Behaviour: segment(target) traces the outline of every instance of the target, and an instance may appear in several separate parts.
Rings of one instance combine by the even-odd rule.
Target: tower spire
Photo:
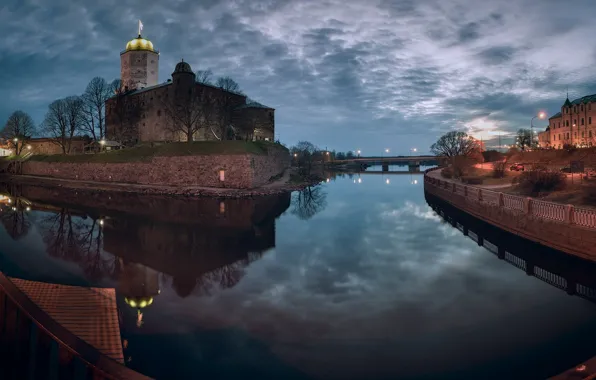
[[[143,25],[140,19],[138,21],[138,36],[141,37],[142,29],[143,29]]]

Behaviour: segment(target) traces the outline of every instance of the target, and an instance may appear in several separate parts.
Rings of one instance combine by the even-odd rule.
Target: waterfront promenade
[[[424,186],[426,191],[443,199],[466,212],[508,231],[528,239],[564,252],[596,262],[596,209],[583,208],[558,203],[548,202],[533,198],[502,193],[495,189],[488,189],[481,186],[465,185],[455,180],[442,178],[439,170],[432,170],[425,173]]]

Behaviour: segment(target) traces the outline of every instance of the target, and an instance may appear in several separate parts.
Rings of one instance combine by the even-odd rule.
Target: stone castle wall
[[[113,163],[80,163],[28,161],[23,164],[22,174],[52,177],[64,179],[88,181],[125,183],[164,186],[196,186],[216,188],[250,189],[260,186],[268,182],[271,178],[281,174],[289,165],[289,155],[287,151],[279,149],[271,149],[268,155],[261,156],[252,154],[234,155],[217,155],[166,157],[154,157],[151,161],[145,162]],[[220,170],[224,170],[224,180],[220,181]]]

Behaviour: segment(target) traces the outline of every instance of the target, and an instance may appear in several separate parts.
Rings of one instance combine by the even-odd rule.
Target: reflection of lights
[[[221,214],[225,213],[225,202],[221,201],[219,205],[219,210]]]
[[[17,211],[16,207],[12,207],[12,211]]]
[[[360,178],[359,177],[357,181],[359,182],[357,183],[362,183],[362,179]]]
[[[329,177],[328,179],[327,177],[326,182],[329,183],[330,181]]]
[[[418,180],[413,180],[412,179],[411,184],[415,185],[418,184]]]
[[[387,178],[385,182],[387,183],[385,184],[390,184],[390,180],[388,179]]]

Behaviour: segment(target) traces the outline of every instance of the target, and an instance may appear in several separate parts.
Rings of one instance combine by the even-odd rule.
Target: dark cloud
[[[458,32],[458,36],[459,42],[464,43],[470,42],[476,40],[480,36],[479,32],[479,28],[480,28],[479,24],[475,22],[471,22],[463,26]]]
[[[511,61],[516,50],[514,47],[508,46],[496,46],[494,47],[488,48],[479,53],[479,56],[483,63],[487,65],[500,65]]]

